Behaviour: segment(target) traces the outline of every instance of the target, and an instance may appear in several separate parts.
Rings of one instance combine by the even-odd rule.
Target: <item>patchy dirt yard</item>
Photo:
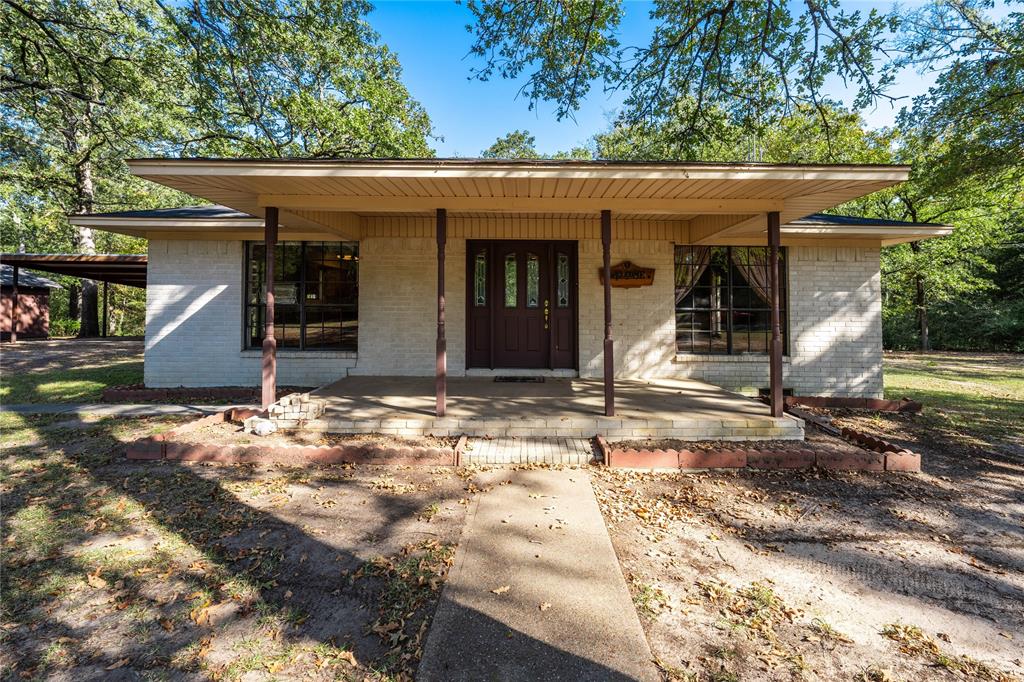
[[[174,422],[106,419],[87,424],[63,424],[54,418],[26,418],[4,413],[2,419],[4,451],[0,467],[4,505],[0,675],[5,679],[410,679],[462,526],[466,504],[476,488],[453,469],[379,467],[265,468],[129,463],[122,459],[126,441],[172,427]]]
[[[4,380],[0,389],[0,400],[7,404],[51,402],[89,402],[99,400],[104,389],[113,386],[141,382],[143,373],[143,340],[134,338],[108,338],[104,339],[56,339],[20,341],[16,344],[4,343],[0,360]]]
[[[667,679],[721,681],[811,679],[876,680],[1024,680],[1024,460],[1012,447],[1024,425],[1003,419],[1021,404],[985,410],[983,402],[1024,400],[1015,386],[996,399],[990,389],[1003,367],[988,365],[973,378],[955,379],[956,366],[944,381],[986,385],[984,396],[960,396],[963,387],[947,387],[958,399],[945,401],[933,394],[922,415],[845,411],[833,413],[837,425],[853,424],[922,453],[924,473],[917,475],[813,472],[760,472],[672,474],[602,471],[595,474],[595,489],[650,642]],[[913,381],[903,391],[916,398]]]

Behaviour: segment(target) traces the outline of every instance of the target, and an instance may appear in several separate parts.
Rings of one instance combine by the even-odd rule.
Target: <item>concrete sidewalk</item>
[[[199,416],[223,411],[232,407],[259,407],[244,405],[177,405],[155,404],[111,404],[105,403],[83,404],[40,403],[29,404],[0,405],[0,412],[9,412],[21,414],[58,414],[70,416],[97,415],[101,416],[134,417],[189,415]]]
[[[459,680],[661,680],[648,645],[585,470],[489,472],[493,489],[479,495],[468,515],[467,523],[426,642],[417,678],[424,681]]]

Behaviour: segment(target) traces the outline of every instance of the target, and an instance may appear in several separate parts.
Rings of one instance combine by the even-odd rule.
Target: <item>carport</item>
[[[148,256],[144,254],[38,254],[12,253],[0,255],[0,262],[12,266],[12,321],[17,319],[19,300],[19,270],[23,268],[103,282],[101,335],[106,338],[108,323],[108,284],[112,283],[146,289]],[[12,323],[10,342],[17,342],[17,325]]]

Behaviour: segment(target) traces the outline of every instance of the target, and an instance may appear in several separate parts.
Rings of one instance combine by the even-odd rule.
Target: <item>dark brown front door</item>
[[[510,368],[574,368],[576,361],[577,253],[576,241],[472,241],[467,242],[467,282],[468,286],[467,363],[469,367]]]

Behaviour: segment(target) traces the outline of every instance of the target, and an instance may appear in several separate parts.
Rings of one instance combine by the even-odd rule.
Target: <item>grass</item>
[[[652,584],[647,583],[639,579],[634,576],[630,576],[630,581],[632,586],[633,600],[635,606],[642,615],[652,618],[658,615],[658,613],[668,605],[668,597],[663,591]]]
[[[901,653],[908,656],[929,659],[932,665],[943,668],[966,678],[994,682],[1009,682],[1014,679],[1011,675],[995,669],[968,656],[962,655],[958,656],[949,654],[940,647],[935,640],[929,637],[917,626],[898,623],[885,625],[880,634],[895,643]]]
[[[48,371],[28,371],[16,373],[6,372],[0,390],[0,402],[9,404],[35,403],[91,402],[99,400],[104,389],[115,386],[141,383],[143,379],[143,363],[139,361],[120,361],[106,364]]]
[[[985,444],[1024,439],[1024,360],[1021,356],[944,353],[895,353],[886,355],[884,362],[885,396],[892,399],[906,397],[920,401],[926,406],[922,416],[949,431],[969,433]]]

